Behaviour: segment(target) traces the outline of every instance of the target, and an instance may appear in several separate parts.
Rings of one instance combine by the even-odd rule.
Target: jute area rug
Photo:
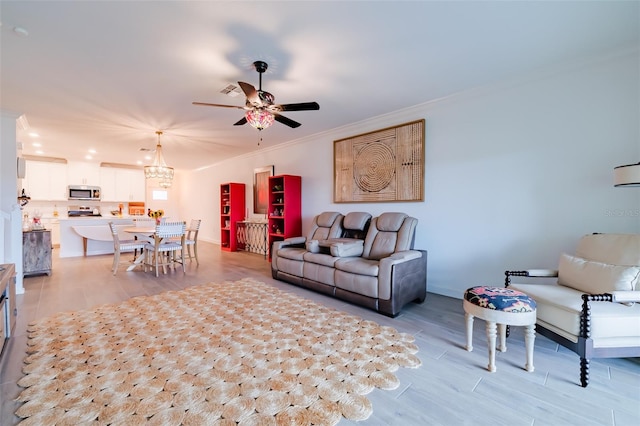
[[[146,297],[138,297],[119,304],[104,305],[91,310],[59,314],[29,325],[28,351],[19,385],[25,388],[17,399],[23,403],[16,412],[24,425],[71,425],[90,424],[113,425],[336,425],[342,417],[354,420],[366,420],[372,413],[372,404],[365,396],[375,388],[394,389],[400,385],[394,373],[399,367],[421,366],[413,336],[388,327],[328,308],[251,279],[244,279],[236,282],[213,283]]]

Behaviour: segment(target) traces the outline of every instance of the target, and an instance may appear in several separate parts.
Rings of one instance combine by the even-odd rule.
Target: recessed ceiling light
[[[30,131],[29,136],[34,137],[36,138],[40,136],[38,133],[34,132],[31,132]]]
[[[137,165],[141,165],[144,163],[140,160],[139,160],[137,161],[136,162]]]
[[[87,155],[86,154],[85,159],[90,160],[93,158],[91,155]]]
[[[91,154],[94,154],[98,152],[94,149],[90,149],[87,151]]]
[[[42,145],[42,144],[38,142],[34,142],[33,141],[32,146],[37,147],[41,147]]]
[[[37,149],[36,154],[40,155],[44,154],[44,151],[40,150],[38,150]]]
[[[145,156],[144,158],[147,160],[151,160],[153,158],[150,156]]]

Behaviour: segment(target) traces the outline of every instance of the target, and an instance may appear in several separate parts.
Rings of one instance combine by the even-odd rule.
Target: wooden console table
[[[260,254],[262,254],[266,257],[269,251],[268,238],[268,223],[264,221],[254,221],[247,220],[243,221],[237,221],[236,226],[237,246],[238,250],[242,250]]]

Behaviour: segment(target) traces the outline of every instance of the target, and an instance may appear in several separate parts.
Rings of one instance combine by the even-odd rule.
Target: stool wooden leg
[[[532,324],[525,327],[525,336],[526,358],[526,363],[525,367],[528,372],[534,372],[533,358],[535,335],[535,326],[536,325]]]
[[[497,349],[502,352],[506,352],[507,348],[506,343],[506,329],[507,325],[503,324],[498,324],[499,342],[498,347]]]
[[[489,355],[489,362],[488,369],[491,373],[496,371],[495,360],[496,338],[497,336],[497,331],[496,322],[486,321],[486,330],[488,343]]]
[[[468,351],[472,351],[473,349],[472,341],[473,337],[473,330],[474,316],[468,313],[465,313],[466,327],[466,350]]]

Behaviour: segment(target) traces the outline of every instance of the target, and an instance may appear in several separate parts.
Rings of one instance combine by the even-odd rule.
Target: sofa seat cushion
[[[284,258],[293,260],[302,261],[304,255],[307,251],[303,248],[284,247],[278,250],[277,253],[278,257]]]
[[[553,323],[551,330],[576,343],[580,328],[580,314],[583,302],[581,296],[585,292],[557,284],[527,284],[511,283],[509,288],[521,291],[533,298],[537,305],[537,322],[546,327]],[[640,342],[640,304],[630,306],[619,303],[605,302],[590,302],[591,308],[591,337],[594,341],[594,347],[602,346],[601,341],[615,339],[619,341]]]
[[[300,260],[294,260],[278,256],[280,257],[276,259],[271,260],[277,262],[276,266],[279,271],[295,276],[299,277],[303,277],[303,268],[304,262]]]
[[[366,259],[357,257],[350,257],[346,258],[338,258],[335,264],[335,269],[354,274],[377,277],[379,272],[379,261]]]
[[[334,267],[335,262],[339,259],[329,254],[319,253],[306,252],[303,256],[304,261],[316,264],[330,267]]]
[[[303,267],[303,278],[317,282],[327,285],[334,286],[335,282],[334,275],[335,277],[335,270],[332,266],[328,266],[317,263],[314,263],[309,261],[305,261]],[[324,256],[331,258],[331,256],[325,255]]]
[[[558,278],[558,283],[590,294],[596,294],[609,293],[613,291],[630,291],[634,290],[640,274],[640,267],[634,266],[624,266],[592,261],[566,254],[562,254],[559,261]]]
[[[358,274],[336,269],[335,272],[335,287],[344,290],[361,295],[377,299],[379,295],[378,289],[379,285],[377,277]]]

